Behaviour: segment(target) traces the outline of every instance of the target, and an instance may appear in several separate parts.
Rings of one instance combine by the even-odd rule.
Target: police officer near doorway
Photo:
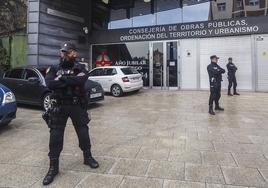
[[[221,96],[221,90],[222,74],[226,73],[225,72],[225,70],[218,65],[218,59],[220,58],[215,55],[210,56],[211,62],[207,67],[208,74],[209,76],[210,88],[209,107],[209,114],[214,115],[215,115],[215,112],[213,110],[213,102],[215,102],[215,110],[225,111],[224,110],[224,109],[219,106],[219,100]]]
[[[45,78],[47,86],[52,90],[51,99],[52,103],[51,108],[43,115],[50,129],[49,151],[50,165],[48,172],[43,181],[43,185],[47,185],[53,182],[54,178],[58,173],[59,169],[59,157],[63,147],[64,132],[67,120],[70,116],[79,140],[79,146],[83,152],[84,160],[84,164],[89,166],[92,168],[98,168],[99,166],[98,162],[92,157],[91,151],[91,147],[88,124],[90,120],[87,111],[87,105],[88,103],[85,89],[84,91],[84,86],[88,78],[87,73],[84,68],[84,66],[76,62],[75,58],[77,55],[77,51],[75,45],[70,42],[65,42],[60,51],[61,55],[60,64],[50,67]]]
[[[229,57],[228,60],[228,64],[225,66],[227,66],[228,74],[228,83],[229,81],[228,88],[228,96],[233,96],[231,93],[231,89],[233,85],[233,87],[234,95],[241,95],[236,91],[237,83],[236,76],[235,76],[237,69],[238,68],[234,65],[232,57]]]

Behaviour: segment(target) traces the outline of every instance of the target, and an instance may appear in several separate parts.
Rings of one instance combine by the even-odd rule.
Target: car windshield
[[[140,73],[134,68],[130,67],[125,67],[127,68],[121,68],[121,70],[125,75],[138,74]]]

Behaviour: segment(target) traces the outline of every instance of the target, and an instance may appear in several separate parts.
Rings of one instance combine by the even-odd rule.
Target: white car
[[[94,69],[89,72],[89,79],[97,82],[101,84],[105,92],[110,92],[113,96],[117,97],[122,96],[123,93],[140,90],[143,86],[143,83],[142,76],[134,67],[124,66],[108,66],[104,67],[99,67]]]

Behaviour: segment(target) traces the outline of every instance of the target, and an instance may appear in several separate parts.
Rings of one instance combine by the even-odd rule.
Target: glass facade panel
[[[154,43],[153,46],[153,86],[158,87],[162,87],[163,85],[163,79],[164,81],[163,74],[163,66],[164,62],[163,55],[163,44],[162,42],[160,43]]]
[[[194,5],[187,6],[183,7],[183,21],[184,23],[189,22],[203,21],[207,21],[209,20],[210,4],[209,2],[204,2],[206,3],[202,3]]]
[[[125,28],[134,27],[145,26],[160,25],[193,22],[215,20],[228,19],[244,17],[259,16],[263,16],[267,15],[267,11],[268,7],[266,0],[223,0],[219,1],[197,0],[199,1],[191,0],[185,0],[181,1],[175,0],[157,0],[151,1],[137,0],[133,0],[133,6],[122,9],[110,9],[110,20],[109,29]]]
[[[110,65],[119,66],[132,66],[136,68],[143,76],[144,86],[149,86],[149,42],[135,42],[133,43],[120,44],[102,45],[94,45],[92,49],[93,58],[92,60],[93,64],[93,68],[97,67],[98,66]]]
[[[178,23],[182,23],[182,9],[180,8],[176,8],[178,9],[174,9],[166,11],[158,12],[156,13],[157,19],[157,25],[172,24]],[[175,15],[177,16],[174,16]]]
[[[155,15],[149,14],[150,15],[145,15],[141,16],[133,17],[133,25],[131,26],[136,27],[147,26],[151,26],[156,25],[156,19]]]

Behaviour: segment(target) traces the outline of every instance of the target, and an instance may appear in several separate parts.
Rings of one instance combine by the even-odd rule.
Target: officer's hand
[[[60,75],[53,80],[57,80],[56,81],[61,80],[59,79],[63,76],[61,75]]]
[[[85,76],[85,73],[82,72],[77,75],[78,76]]]

